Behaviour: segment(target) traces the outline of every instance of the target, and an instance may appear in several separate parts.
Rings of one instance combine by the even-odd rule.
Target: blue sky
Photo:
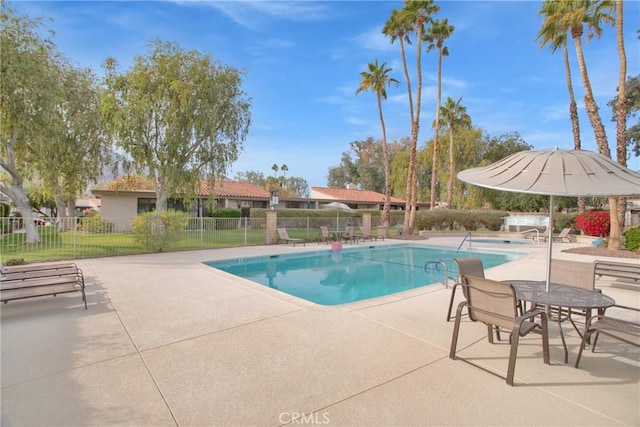
[[[304,1],[282,2],[267,0],[253,2],[233,1],[125,2],[13,2],[19,12],[53,18],[47,25],[56,32],[54,40],[60,50],[77,65],[91,68],[101,77],[104,58],[115,57],[123,70],[130,66],[135,56],[145,54],[148,41],[156,39],[178,43],[183,49],[194,49],[247,72],[242,86],[252,100],[252,125],[242,153],[227,176],[252,169],[270,176],[273,163],[288,165],[288,176],[305,177],[310,186],[326,186],[328,167],[337,166],[351,141],[382,137],[375,96],[368,92],[355,95],[362,71],[376,59],[394,69],[391,75],[401,81],[400,87],[388,89],[388,99],[383,106],[389,142],[410,135],[408,104],[399,49],[380,33],[393,8],[402,8],[402,1]],[[540,49],[535,39],[542,21],[538,14],[541,2],[535,1],[440,1],[439,19],[447,18],[456,30],[446,43],[451,54],[443,60],[442,98],[461,98],[473,122],[491,136],[517,131],[535,148],[573,148],[568,112],[568,99],[562,54]],[[615,153],[615,132],[607,102],[615,96],[619,72],[614,28],[606,27],[603,37],[585,44],[585,55],[593,90],[608,132],[609,144]],[[437,53],[423,53],[423,102],[419,147],[432,137],[436,105]],[[640,1],[625,1],[625,37],[629,76],[640,74],[640,51],[636,31],[640,26]],[[571,48],[574,88],[579,102],[583,149],[597,151],[592,130],[582,104],[583,92],[578,66]],[[409,47],[411,69],[415,69],[415,47]],[[638,158],[632,158],[628,167],[639,169]]]

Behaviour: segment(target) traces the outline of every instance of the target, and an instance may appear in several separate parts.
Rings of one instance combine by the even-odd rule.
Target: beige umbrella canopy
[[[548,237],[547,284],[549,284],[552,248],[553,196],[591,197],[596,196],[625,196],[640,195],[640,174],[617,163],[597,153],[583,150],[562,150],[557,148],[553,150],[533,150],[516,153],[488,166],[461,171],[458,175],[459,180],[483,187],[499,190],[550,196]]]
[[[339,228],[339,214],[341,210],[346,212],[350,212],[354,211],[346,204],[341,202],[332,202],[322,206],[322,208],[328,209],[332,209],[336,210],[337,214],[336,221],[336,230],[340,229]]]
[[[585,197],[600,196],[627,196],[640,194],[640,174],[614,162],[610,159],[594,152],[581,150],[555,150],[522,151],[509,156],[491,165],[462,171],[457,175],[460,180],[480,186],[494,189],[524,193],[547,195]]]

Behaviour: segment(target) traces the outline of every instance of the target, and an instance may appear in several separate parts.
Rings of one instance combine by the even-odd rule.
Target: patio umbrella
[[[557,148],[552,150],[533,150],[516,153],[488,166],[464,170],[457,175],[460,180],[483,187],[507,191],[550,196],[546,279],[547,291],[549,286],[551,265],[553,222],[554,196],[597,197],[631,196],[640,194],[640,174],[622,166],[608,158],[594,152],[583,150],[562,150]]]
[[[354,211],[346,204],[341,202],[332,202],[322,206],[322,208],[329,209],[334,209],[337,211],[336,226],[336,230],[339,230],[339,213],[342,209],[342,211],[350,212]]]

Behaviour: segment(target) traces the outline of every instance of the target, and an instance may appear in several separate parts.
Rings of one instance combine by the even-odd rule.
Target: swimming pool
[[[519,253],[509,253],[466,251],[457,252],[451,249],[410,245],[392,245],[351,248],[346,248],[339,252],[326,250],[296,254],[278,255],[218,261],[209,261],[204,264],[303,299],[322,305],[337,305],[391,294],[431,284],[444,279],[444,267],[433,270],[436,276],[424,274],[423,267],[427,261],[443,261],[447,266],[449,276],[454,277],[458,274],[452,258],[474,256],[481,257],[485,269],[517,259],[525,254]]]

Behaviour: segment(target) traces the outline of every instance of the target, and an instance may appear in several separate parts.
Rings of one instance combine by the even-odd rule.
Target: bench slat
[[[1,280],[3,281],[9,281],[31,279],[47,277],[53,277],[68,276],[70,275],[75,276],[79,275],[79,269],[68,267],[70,268],[64,268],[52,270],[42,270],[19,272],[7,272]]]
[[[632,279],[637,281],[640,280],[640,263],[636,264],[605,261],[594,261],[595,265],[595,274],[598,276],[607,276]]]
[[[82,293],[82,298],[85,305],[85,309],[87,309],[86,297],[84,289],[81,285],[76,283],[72,284],[59,284],[25,288],[16,289],[0,290],[0,301],[6,303],[9,301],[30,298],[34,297],[54,295],[79,291]]]
[[[66,262],[67,263],[44,264],[40,264],[32,265],[33,264],[17,266],[4,267],[3,272],[5,274],[9,273],[26,272],[35,271],[52,270],[68,268],[78,268],[75,263],[70,263]]]
[[[71,284],[77,284],[81,286],[84,286],[80,278],[76,276],[64,276],[62,277],[57,277],[33,279],[4,281],[5,280],[0,281],[0,290],[40,287],[52,285]]]

